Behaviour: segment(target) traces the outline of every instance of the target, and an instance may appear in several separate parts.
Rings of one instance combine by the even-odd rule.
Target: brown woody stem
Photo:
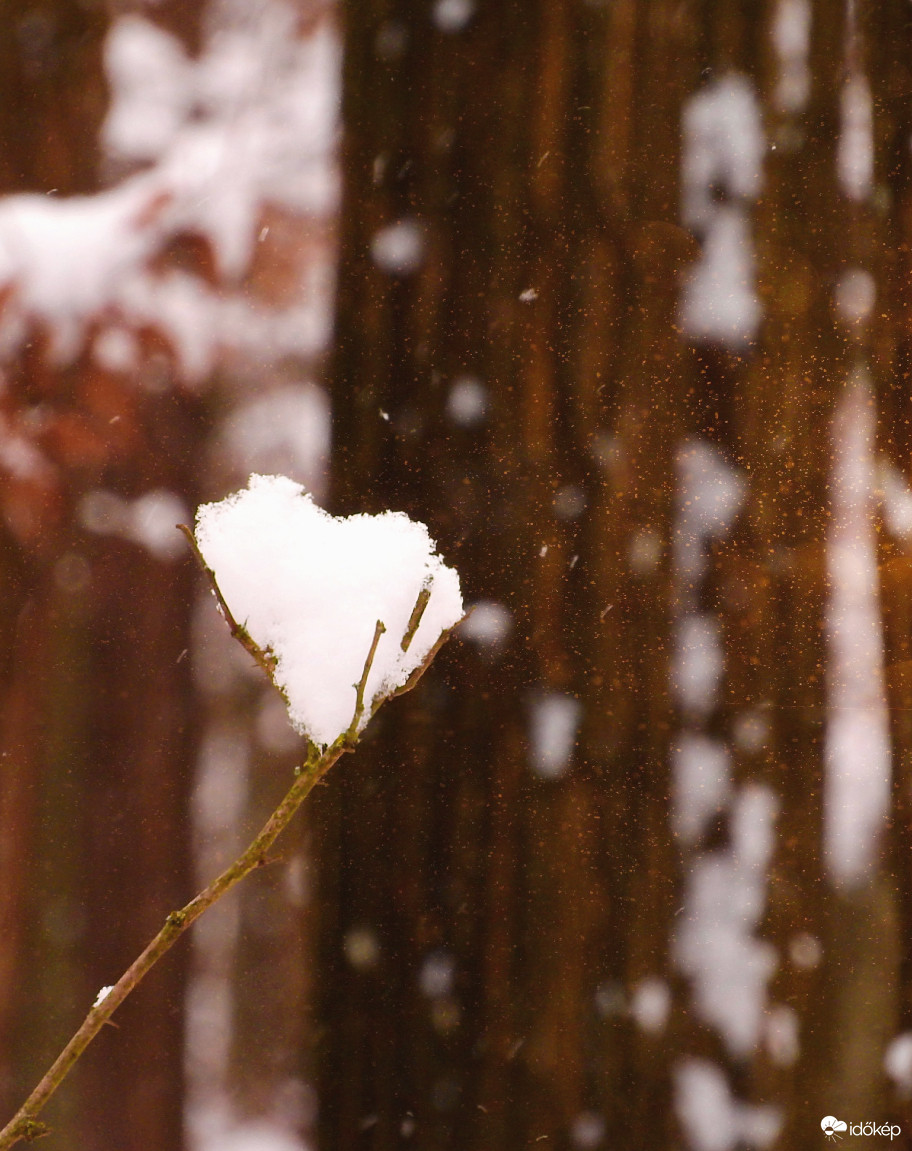
[[[185,932],[196,919],[250,872],[265,862],[267,851],[288,824],[304,799],[343,753],[344,748],[334,746],[320,755],[312,751],[304,767],[279,805],[246,850],[223,872],[181,909],[168,915],[160,931],[105,996],[91,1008],[82,1024],[15,1116],[0,1132],[0,1151],[4,1151],[22,1140],[31,1140],[47,1132],[47,1127],[37,1122],[37,1116],[83,1052],[124,1000],[148,972]]]
[[[347,741],[351,744],[357,741],[358,730],[364,711],[364,698],[367,682],[381,636],[385,633],[386,629],[382,621],[377,620],[374,633],[359,683],[355,685],[356,693],[356,704],[352,721],[346,735]]]
[[[202,571],[218,603],[220,611],[228,625],[231,634],[246,650],[274,684],[275,659],[270,651],[262,649],[252,638],[244,625],[237,622],[226,601],[217,582],[215,575],[203,556],[193,532],[188,525],[178,523],[177,528],[185,536]]]
[[[35,1140],[50,1131],[37,1117],[78,1059],[126,998],[150,970],[198,918],[249,873],[265,863],[268,850],[287,825],[310,792],[344,753],[352,751],[357,743],[367,681],[384,625],[378,620],[356,693],[356,708],[350,727],[330,746],[322,751],[310,744],[307,759],[288,792],[245,851],[232,864],[182,908],[169,914],[159,932],[107,993],[94,1004],[81,1025],[17,1113],[0,1132],[0,1151],[5,1151],[21,1141]],[[179,524],[204,572],[234,638],[243,645],[274,683],[274,660],[255,643],[244,628],[236,622],[211,571],[202,556],[191,530]],[[371,717],[386,700],[413,688],[449,634],[445,631],[421,665],[401,688],[371,704]]]
[[[417,599],[401,641],[401,650],[406,653],[410,645],[420,623],[431,596],[430,586],[424,585],[419,592]]]

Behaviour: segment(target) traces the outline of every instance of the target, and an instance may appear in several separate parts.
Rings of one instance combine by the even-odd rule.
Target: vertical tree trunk
[[[463,577],[468,598],[494,601],[510,615],[503,642],[458,643],[440,662],[420,697],[383,720],[371,746],[338,773],[317,814],[326,923],[323,965],[321,1116],[324,1146],[511,1148],[542,1138],[561,1148],[607,1131],[624,1145],[663,1146],[671,1124],[665,1054],[631,1025],[627,992],[645,978],[667,976],[668,921],[674,906],[674,855],[664,826],[672,711],[667,692],[672,475],[690,369],[675,327],[678,276],[696,246],[677,225],[680,103],[696,76],[692,14],[680,5],[507,4],[475,9],[463,28],[456,5],[424,9],[352,3],[346,17],[345,213],[335,382],[336,510],[401,508],[425,521]],[[413,237],[423,246],[416,268],[396,259],[395,240]]]
[[[83,527],[85,499],[102,490],[130,500],[156,488],[169,490],[193,506],[202,426],[198,404],[160,390],[137,395],[134,379],[99,368],[87,355],[66,366],[53,357],[47,333],[37,325],[20,348],[4,353],[3,436],[21,445],[23,429],[44,459],[31,469],[4,456],[2,579],[9,590],[2,604],[5,660],[0,805],[3,821],[2,911],[3,958],[0,975],[0,1099],[10,1114],[55,1056],[102,986],[113,982],[160,926],[163,917],[189,895],[185,794],[191,779],[195,736],[188,660],[192,565],[160,560],[134,543],[110,542]],[[99,128],[107,106],[100,51],[108,23],[100,8],[61,1],[46,5],[8,4],[2,15],[1,192],[90,193],[98,189]],[[183,981],[179,959],[151,978],[50,1108],[48,1148],[63,1146],[178,1149],[182,1144]]]
[[[336,510],[402,508],[427,521],[473,598],[505,605],[512,630],[498,642],[464,639],[444,656],[421,694],[385,716],[371,746],[332,780],[314,819],[322,839],[322,1134],[324,1147],[516,1148],[541,1138],[556,1146],[701,1146],[700,1123],[727,1123],[726,1146],[807,1147],[824,1116],[899,1115],[883,1069],[891,1040],[908,1022],[908,611],[908,544],[880,536],[894,756],[894,862],[884,858],[887,815],[875,809],[871,862],[845,877],[840,768],[840,636],[852,635],[838,617],[845,533],[871,524],[873,488],[863,426],[876,403],[879,442],[907,474],[908,18],[894,5],[872,19],[838,3],[527,5],[413,7],[350,0],[346,8],[345,193],[335,384]],[[688,310],[715,251],[706,212],[743,222],[738,275],[714,300],[721,313],[695,320]],[[758,127],[737,127],[706,173],[693,174],[707,104],[728,91],[725,118],[746,98]],[[744,950],[721,1016],[706,950],[724,953],[734,934]],[[683,763],[699,747],[692,801],[709,804],[692,835],[681,801]],[[719,686],[689,701],[687,684],[713,656],[721,635]],[[865,185],[865,83],[874,91],[875,184]],[[718,329],[727,308],[746,297],[757,317],[737,333]],[[870,792],[886,785],[871,731]],[[704,798],[716,758],[723,764],[719,796]],[[688,205],[690,179],[705,179],[700,210]],[[861,298],[870,274],[879,282],[874,314]],[[575,752],[565,763],[557,725],[564,721]],[[870,715],[884,706],[872,666]],[[551,715],[549,752],[536,727]]]

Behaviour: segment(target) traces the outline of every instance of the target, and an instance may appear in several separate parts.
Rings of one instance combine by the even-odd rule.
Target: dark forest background
[[[297,750],[251,677],[235,664],[188,555],[146,549],[85,511],[100,490],[126,503],[165,490],[189,510],[244,483],[244,455],[227,448],[223,428],[249,396],[326,386],[333,414],[326,505],[337,514],[398,508],[425,522],[488,626],[453,640],[416,693],[385,709],[359,751],[333,772],[280,854],[207,934],[169,956],[121,1010],[49,1110],[48,1151],[177,1151],[185,1146],[272,1151],[294,1136],[321,1150],[517,1151],[525,1147],[796,1151],[823,1143],[822,1117],[898,1124],[912,1147],[911,541],[887,513],[883,477],[909,477],[912,266],[912,15],[906,2],[626,0],[344,0],[331,10],[298,0],[288,29],[302,40],[331,25],[341,38],[340,211],[320,216],[263,199],[255,229],[269,231],[241,270],[225,272],[203,230],[179,222],[156,233],[144,259],[157,277],[177,270],[220,301],[244,300],[262,316],[294,308],[315,261],[337,260],[332,338],[302,351],[252,336],[241,352],[229,340],[192,379],[166,328],[117,314],[136,351],[127,368],[97,352],[117,304],[87,319],[65,354],[55,344],[54,318],[28,307],[15,275],[0,284],[0,306],[24,317],[3,333],[0,407],[0,1099],[10,1115],[105,985],[113,982],[196,881],[284,792]],[[187,60],[203,58],[220,22],[243,21],[231,4],[8,0],[0,11],[0,192],[88,197],[119,178],[99,142],[112,96],[103,47],[113,24],[135,10],[178,39]],[[884,673],[870,688],[888,708],[891,778],[866,865],[845,878],[826,855],[827,735],[835,697],[828,626],[841,445],[872,420],[876,469],[860,514],[872,530]],[[682,322],[681,297],[709,236],[681,210],[685,109],[735,76],[751,86],[763,126],[762,184],[746,191],[720,167],[708,197],[748,220],[760,321],[746,340],[697,335]],[[745,870],[716,894],[719,913],[771,957],[757,1025],[741,1044],[705,1003],[699,976],[678,954],[697,874],[731,859]],[[675,824],[676,754],[686,736],[724,750],[732,775],[691,835]],[[689,541],[699,559],[681,565],[686,450],[739,478],[737,509]],[[692,705],[673,684],[683,619],[713,619],[725,655],[712,700]],[[782,94],[789,54],[774,29],[790,16],[808,30],[805,97]],[[774,840],[745,863],[741,824],[758,796],[775,804]],[[869,180],[839,174],[853,107],[874,158]],[[544,750],[534,724],[554,705],[573,754]],[[875,302],[839,297],[848,270],[861,270]],[[205,1078],[207,1036],[220,1036],[217,1091]],[[237,777],[204,769],[234,749],[246,765]],[[205,1124],[213,1098],[247,1134]],[[231,1000],[220,1015],[202,992],[210,976]],[[224,792],[200,815],[202,777]],[[41,454],[40,468],[21,465],[22,444]],[[269,5],[252,5],[242,19],[267,21]],[[196,1047],[184,1039],[194,1003]]]

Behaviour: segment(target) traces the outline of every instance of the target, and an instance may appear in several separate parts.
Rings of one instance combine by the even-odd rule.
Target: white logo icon
[[[834,1116],[826,1116],[821,1121],[821,1126],[828,1140],[840,1139],[843,1137],[838,1133],[847,1131],[847,1122],[836,1119]]]

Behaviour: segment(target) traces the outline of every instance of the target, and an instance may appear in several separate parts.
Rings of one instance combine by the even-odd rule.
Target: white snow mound
[[[425,526],[400,512],[335,518],[318,507],[300,485],[285,477],[252,475],[247,489],[198,509],[195,535],[201,552],[238,624],[243,624],[260,648],[270,648],[277,660],[275,680],[286,696],[290,717],[296,729],[317,744],[327,746],[350,726],[356,706],[356,692],[378,619],[387,627],[378,644],[367,685],[361,728],[368,721],[371,702],[399,688],[423,661],[442,633],[462,619],[463,609],[458,573],[443,563]],[[407,652],[400,645],[420,591],[427,585],[431,597]]]

